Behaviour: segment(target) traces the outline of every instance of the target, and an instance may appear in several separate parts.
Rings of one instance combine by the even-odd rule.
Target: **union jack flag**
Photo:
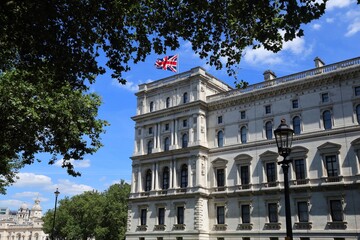
[[[172,55],[174,56],[166,56],[162,59],[158,58],[155,63],[156,68],[159,69],[168,70],[173,72],[177,72],[177,66],[178,56],[176,55]]]

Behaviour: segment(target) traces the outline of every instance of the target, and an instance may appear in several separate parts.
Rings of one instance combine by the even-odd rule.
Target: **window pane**
[[[356,86],[358,87],[355,87],[354,91],[355,89],[355,96],[360,96],[360,86]]]
[[[217,223],[220,224],[224,224],[225,222],[224,207],[225,206],[218,206],[217,209]]]
[[[241,111],[240,116],[241,114],[241,119],[245,119],[246,117],[246,112],[245,111]]]
[[[293,119],[293,126],[294,134],[300,134],[301,131],[300,124],[301,126],[300,122],[300,118],[299,116],[295,116]]]
[[[327,131],[327,129],[331,129],[332,128],[331,117],[331,112],[328,110],[327,110],[323,112],[323,121],[324,127]]]
[[[164,141],[164,151],[168,151],[169,150],[170,142],[169,138],[167,136]]]
[[[299,222],[307,222],[309,221],[308,206],[307,202],[305,201],[301,201],[303,202],[298,202],[298,212]]]
[[[330,156],[326,156],[326,168],[328,177],[337,177],[339,175],[338,170],[338,166],[335,154]]]
[[[150,102],[150,111],[151,113],[154,109],[154,103],[152,102]]]
[[[149,191],[151,190],[152,180],[152,173],[150,169],[148,169],[146,173],[145,180],[145,191]]]
[[[140,222],[141,220],[141,225],[146,225],[146,218],[147,210],[145,209],[141,209],[141,217]]]
[[[159,208],[158,211],[158,224],[160,225],[164,225],[165,211],[165,209],[163,208]]]
[[[223,132],[221,131],[219,131],[217,135],[218,147],[223,147]]]
[[[356,115],[358,124],[360,124],[360,104],[356,106]]]
[[[305,179],[305,169],[304,160],[302,159],[297,159],[299,160],[295,160],[295,171],[296,179],[298,180]]]
[[[188,101],[188,94],[185,92],[183,95],[183,103],[187,103]]]
[[[218,169],[216,170],[217,174],[217,186],[220,187],[225,186],[225,174],[224,169]]]
[[[181,169],[181,180],[180,187],[183,188],[187,187],[188,183],[188,169],[187,165],[183,165]]]
[[[267,163],[266,166],[267,182],[272,183],[270,182],[274,182],[276,181],[275,168],[275,163],[273,162],[269,163]]]
[[[322,96],[322,102],[324,103],[329,102],[329,97],[328,93],[323,93]]]
[[[241,166],[240,168],[241,180],[241,184],[244,185],[248,185],[249,183],[249,166]]]
[[[270,122],[266,122],[265,128],[266,132],[266,138],[268,139],[272,139],[272,132],[273,134],[272,126],[272,122],[268,121]]]
[[[151,154],[152,152],[153,146],[153,142],[151,141],[149,141],[147,145],[147,154]]]
[[[222,116],[218,116],[218,124],[221,124],[222,122]]]
[[[241,205],[241,211],[242,223],[250,223],[250,205]]]
[[[296,99],[292,101],[292,107],[294,108],[298,108],[298,99]]]
[[[167,167],[165,167],[163,171],[163,184],[162,189],[168,189],[169,187],[169,168]]]
[[[170,100],[169,96],[166,100],[166,108],[169,108],[170,106]]]
[[[181,207],[177,207],[177,224],[184,224],[184,207],[180,206]]]
[[[247,141],[247,130],[245,126],[241,127],[240,133],[241,135],[241,141],[242,143],[246,143]]]
[[[182,148],[186,148],[188,145],[188,135],[187,134],[183,134],[182,139]]]
[[[278,222],[278,212],[277,214],[278,209],[276,208],[278,208],[276,203],[269,203],[268,205],[269,221],[269,222],[273,223]]]
[[[342,205],[340,200],[330,200],[330,204],[331,212],[332,221],[343,221],[343,212]]]

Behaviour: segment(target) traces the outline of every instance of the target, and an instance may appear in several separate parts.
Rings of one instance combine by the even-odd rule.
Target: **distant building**
[[[286,234],[283,172],[277,163],[283,159],[278,154],[273,132],[283,117],[295,132],[291,156],[290,195],[293,233],[296,240],[323,239],[343,240],[360,239],[360,64],[360,57],[329,65],[325,65],[320,59],[316,57],[314,69],[278,78],[272,71],[264,72],[264,82],[249,86],[245,89],[234,89],[199,67],[171,77],[140,85],[137,94],[137,114],[132,118],[135,122],[134,152],[132,158],[132,182],[128,213],[127,240],[239,240],[261,239],[274,240],[283,239]]]
[[[42,228],[43,224],[42,217],[42,210],[40,205],[40,201],[37,199],[35,203],[31,209],[25,204],[21,205],[17,212],[12,212],[7,208],[0,208],[0,240],[47,240],[48,235],[43,232]]]

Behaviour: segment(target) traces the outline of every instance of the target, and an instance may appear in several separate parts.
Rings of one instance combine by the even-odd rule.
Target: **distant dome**
[[[20,208],[23,209],[27,209],[28,207],[26,203],[23,203]]]
[[[40,205],[39,206],[40,201],[37,199],[36,198],[34,206],[32,207],[32,211],[42,211],[42,209]]]

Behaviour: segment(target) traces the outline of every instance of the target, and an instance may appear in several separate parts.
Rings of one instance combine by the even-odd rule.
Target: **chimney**
[[[325,66],[325,63],[318,57],[317,56],[314,60],[315,64],[316,69],[317,68]]]
[[[275,79],[276,77],[275,73],[270,70],[266,70],[263,74],[264,75],[264,79],[265,81],[269,81]]]

